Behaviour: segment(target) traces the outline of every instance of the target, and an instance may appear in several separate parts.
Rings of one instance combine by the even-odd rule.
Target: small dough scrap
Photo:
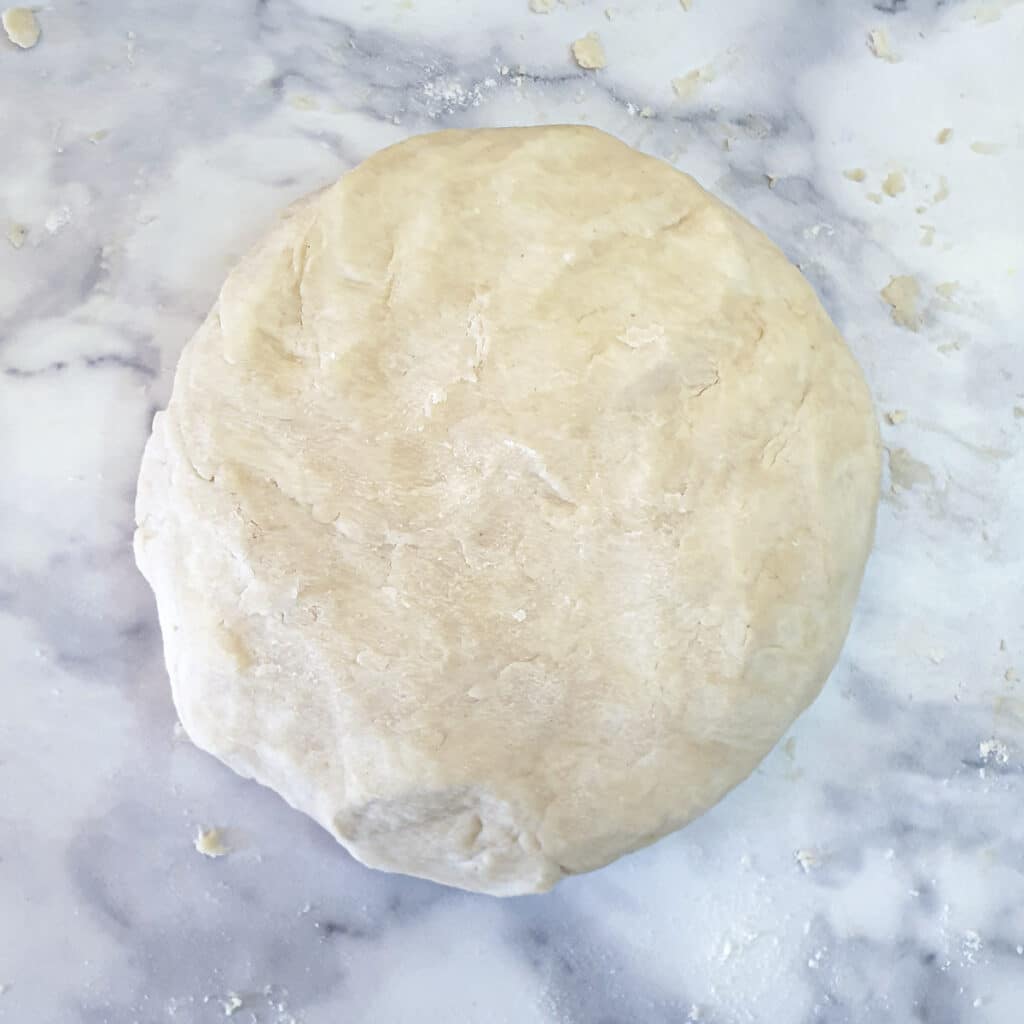
[[[860,183],[866,180],[867,175],[865,169],[858,167],[856,168],[848,169],[843,171],[843,176],[854,182]]]
[[[2,19],[2,25],[10,41],[22,49],[29,49],[36,45],[40,37],[40,29],[32,9],[21,7],[14,7],[3,10]]]
[[[940,145],[943,145],[949,142],[952,137],[953,131],[951,127],[945,127],[938,132],[935,138],[935,142]]]
[[[892,425],[899,425],[906,421],[906,411],[897,409],[891,411],[886,414],[887,421]]]
[[[894,51],[887,31],[883,27],[870,30],[867,37],[867,44],[869,49],[875,57],[890,63],[899,62],[899,58]]]
[[[597,32],[590,32],[585,36],[573,42],[571,49],[576,62],[582,69],[593,70],[605,68],[607,61],[605,52]]]
[[[17,223],[12,223],[9,227],[7,233],[7,238],[12,247],[19,250],[23,245],[27,237],[28,230],[25,225]]]
[[[934,483],[934,475],[928,465],[912,456],[906,448],[894,448],[889,450],[890,475],[894,489],[910,490],[919,487],[931,487]]]
[[[889,173],[884,180],[881,187],[884,193],[890,197],[894,197],[906,190],[906,184],[904,174],[900,170],[896,170]]]
[[[672,79],[672,88],[678,98],[683,99],[689,99],[701,88],[706,84],[714,80],[715,76],[713,67],[709,64],[692,70],[681,76]]]
[[[592,870],[684,826],[751,773],[819,692],[836,661],[849,625],[874,529],[881,459],[876,418],[862,372],[807,281],[768,238],[684,173],[591,127],[557,126],[425,133],[379,152],[285,214],[228,277],[208,318],[182,352],[168,409],[155,416],[137,487],[135,557],[155,592],[175,706],[192,742],[312,816],[363,863],[498,896],[547,890],[565,876]],[[216,829],[196,849],[221,852]]]
[[[976,141],[971,143],[969,148],[975,153],[981,155],[997,155],[1003,152],[1006,148],[1004,144],[982,141]]]
[[[215,827],[206,828],[200,827],[194,840],[194,847],[200,853],[209,858],[218,858],[224,856],[230,852],[231,848],[226,842],[223,831]]]
[[[922,324],[922,316],[918,306],[921,294],[920,285],[914,277],[909,275],[899,275],[891,278],[889,282],[881,291],[881,296],[891,308],[891,314],[894,322],[915,332],[919,330]]]
[[[555,0],[529,0],[529,8],[533,13],[544,14],[550,13],[553,9],[555,5]]]

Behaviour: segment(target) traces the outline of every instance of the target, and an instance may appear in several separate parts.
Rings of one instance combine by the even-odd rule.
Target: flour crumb
[[[949,142],[952,136],[953,132],[952,128],[946,127],[939,131],[935,137],[935,142],[940,145],[943,145]]]
[[[821,855],[817,850],[800,848],[794,854],[794,858],[804,873],[806,874],[817,868],[821,865],[822,861]]]
[[[11,246],[16,249],[20,249],[23,245],[27,237],[28,229],[24,225],[17,223],[12,223],[9,227],[7,233],[7,239]]]
[[[596,32],[592,32],[573,42],[571,48],[574,59],[581,68],[588,70],[602,69],[608,64],[604,49]]]
[[[883,28],[869,30],[867,38],[867,45],[872,54],[879,59],[891,63],[897,63],[899,59],[892,47],[887,31]]]
[[[700,88],[714,80],[714,72],[710,64],[694,69],[681,76],[671,79],[672,89],[679,99],[688,99],[695,95]]]
[[[983,943],[979,933],[973,930],[969,930],[964,932],[961,944],[962,955],[964,963],[973,965],[977,963],[977,955],[982,949]]]
[[[238,1009],[242,1008],[243,1002],[241,998],[235,993],[229,993],[226,998],[220,1001],[225,1016],[233,1016]]]
[[[880,292],[882,298],[890,307],[892,319],[895,323],[912,331],[918,331],[922,324],[922,317],[918,307],[921,291],[920,286],[914,277],[907,275],[899,275],[891,278],[889,282]]]
[[[866,194],[866,198],[873,203],[877,204],[881,204],[882,200],[881,194],[876,192],[869,192]]]
[[[922,236],[919,244],[924,247],[930,247],[933,245],[935,236],[935,225],[923,224],[920,227],[922,232]]]
[[[40,38],[40,28],[32,10],[22,7],[15,7],[4,10],[2,17],[3,27],[10,41],[21,49],[28,49],[34,47]]]
[[[691,11],[692,7],[693,0],[679,0],[681,8],[685,11]]]
[[[1004,673],[1004,681],[1011,683],[1018,681],[1018,674],[1013,667],[1008,667]],[[1015,415],[1016,417],[1019,411],[1020,418],[1024,418],[1024,410],[1020,410],[1015,407]]]
[[[864,182],[867,176],[866,171],[862,168],[858,167],[845,170],[842,173],[848,180],[859,183]]]
[[[221,830],[215,827],[206,828],[200,827],[193,842],[195,849],[200,853],[209,858],[219,858],[230,852],[230,848],[227,844]]]
[[[45,220],[44,225],[47,231],[51,234],[55,234],[72,221],[72,212],[68,206],[62,206],[50,212]]]
[[[1005,148],[1002,144],[980,141],[976,141],[971,143],[969,148],[975,153],[981,155],[996,155],[1002,152]]]
[[[622,334],[617,336],[617,339],[630,348],[637,349],[663,341],[665,337],[665,328],[658,324],[653,324],[647,327],[631,326]]]
[[[606,7],[603,12],[605,17],[609,22],[613,20],[617,13],[617,9],[613,7]]]
[[[988,764],[993,762],[999,765],[1007,765],[1009,758],[1009,754],[1007,746],[1001,741],[994,738],[982,741],[979,745],[979,757],[983,763]]]
[[[890,197],[894,197],[906,190],[906,186],[904,174],[900,171],[896,170],[887,175],[882,184],[882,189],[884,193]]]
[[[940,282],[935,289],[939,295],[946,299],[951,299],[959,287],[959,282],[955,281]]]
[[[932,198],[933,205],[943,201],[949,197],[950,193],[949,185],[945,176],[940,176],[939,182],[939,186]]]
[[[903,423],[906,419],[907,413],[903,410],[897,409],[891,411],[886,414],[887,421],[892,425],[898,425]]]
[[[533,13],[546,14],[551,12],[555,4],[555,0],[529,0],[529,8]]]

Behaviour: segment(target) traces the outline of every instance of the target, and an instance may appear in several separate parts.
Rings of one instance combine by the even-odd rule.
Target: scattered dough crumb
[[[936,287],[936,292],[941,296],[947,299],[951,299],[956,291],[959,287],[959,282],[955,281],[940,282]]]
[[[905,421],[907,415],[905,411],[896,409],[891,411],[886,414],[887,421],[892,425],[899,425]]]
[[[572,43],[572,53],[577,64],[583,69],[594,70],[606,67],[607,61],[604,49],[596,32],[592,32]]]
[[[822,861],[818,851],[811,849],[800,849],[795,852],[794,857],[804,873],[808,873],[812,870],[820,866]]]
[[[929,467],[924,463],[912,456],[907,449],[901,448],[889,449],[890,475],[894,489],[911,489],[918,485],[927,486],[934,484],[934,477]]]
[[[686,11],[691,10],[692,6],[693,0],[680,0],[680,6]]]
[[[940,182],[939,187],[936,191],[932,199],[933,205],[943,201],[949,197],[950,193],[949,185],[945,176],[940,176]]]
[[[544,14],[550,13],[554,6],[555,0],[529,0],[529,8],[533,13]]]
[[[640,109],[639,114],[640,118],[651,119],[654,115],[653,109],[649,106],[645,106]]]
[[[921,291],[920,286],[914,277],[907,275],[899,275],[891,278],[889,282],[881,291],[881,296],[891,308],[891,314],[894,322],[913,331],[920,330],[922,319],[918,307]]]
[[[28,49],[34,47],[40,38],[40,29],[34,14],[30,9],[21,7],[13,7],[5,10],[2,15],[2,21],[3,27],[10,41],[22,49]]]
[[[310,111],[319,109],[319,105],[315,98],[306,94],[294,94],[289,97],[289,105],[294,109],[302,111]]]
[[[682,76],[672,79],[672,87],[677,97],[681,99],[687,99],[691,97],[705,84],[714,79],[714,73],[710,64],[694,69]]]
[[[988,763],[993,760],[998,764],[1004,765],[1008,763],[1008,749],[1002,741],[993,738],[988,740],[982,741],[979,745],[979,756],[983,762]]]
[[[765,174],[765,176],[769,189],[774,189],[778,181],[778,177],[774,175],[769,174]]]
[[[1013,667],[1005,669],[1004,678],[1005,682],[1014,682],[1018,680],[1018,675],[1016,671]],[[1024,416],[1024,411],[1015,407],[1015,414],[1019,413],[1020,416]]]
[[[1002,152],[1005,148],[1002,144],[980,141],[974,141],[969,147],[972,151],[980,155],[996,155]]]
[[[953,133],[951,128],[947,127],[940,130],[935,137],[935,142],[941,145],[946,144],[951,138]]]
[[[862,168],[858,167],[849,169],[843,171],[843,175],[848,179],[855,182],[861,182],[865,181],[867,176],[866,171]]]
[[[96,144],[108,137],[109,133],[107,129],[101,129],[88,135],[87,140],[92,144]]]
[[[870,30],[867,37],[867,45],[872,54],[879,59],[892,63],[898,62],[899,58],[893,50],[887,31],[883,28]]]
[[[23,225],[18,223],[13,223],[8,227],[7,238],[10,244],[16,249],[20,249],[23,245],[26,239],[29,230]]]
[[[874,192],[870,192],[866,194],[866,198],[870,201],[876,204],[880,204],[882,201],[882,197],[880,193]]]
[[[1020,419],[1024,419],[1024,407],[1018,406],[1014,406],[1013,412],[1015,418]]]
[[[605,17],[608,21],[612,21],[614,18],[617,12],[616,8],[612,7],[606,7],[603,12]]]
[[[230,848],[225,842],[221,830],[215,827],[205,828],[200,827],[194,840],[195,849],[206,857],[219,858],[230,852]]]
[[[922,246],[929,247],[934,243],[935,228],[934,225],[921,224],[922,236],[920,243]]]
[[[889,173],[884,180],[882,184],[882,189],[885,194],[891,197],[894,197],[903,192],[906,187],[905,178],[902,172],[898,170]]]

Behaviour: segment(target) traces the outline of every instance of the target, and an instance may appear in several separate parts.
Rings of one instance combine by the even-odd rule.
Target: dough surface
[[[881,464],[875,418],[862,374],[807,283],[767,238],[685,175],[589,127],[549,127],[430,133],[377,153],[329,188],[293,207],[228,278],[212,311],[181,357],[168,410],[156,416],[137,490],[136,557],[156,594],[175,705],[192,741],[313,816],[365,864],[499,895],[545,890],[565,875],[595,869],[686,824],[748,775],[820,689],[841,650],[872,538]]]

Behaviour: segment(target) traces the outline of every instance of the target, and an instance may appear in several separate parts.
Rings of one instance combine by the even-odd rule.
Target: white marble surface
[[[117,2],[54,0],[37,9],[43,35],[35,50],[0,44],[0,985],[0,1021],[29,1022],[237,1021],[250,1022],[754,1022],[1018,1022],[1024,1019],[1024,492],[1024,3],[722,0],[599,0],[531,14],[525,0]],[[176,737],[151,596],[131,561],[132,503],[138,460],[153,411],[166,402],[177,354],[211,302],[226,269],[284,205],[385,144],[434,127],[586,121],[678,164],[765,229],[805,270],[865,367],[881,413],[905,410],[905,421],[882,424],[888,459],[877,541],[852,634],[826,691],[752,778],[694,826],[597,874],[568,880],[549,896],[500,901],[362,869],[312,823]],[[917,333],[895,325],[878,293],[893,274],[913,274],[922,286],[923,325]],[[567,44],[597,30],[609,55],[606,70],[583,73],[569,59]],[[197,825],[225,825],[235,851],[215,861],[192,848]],[[675,97],[669,80],[706,65],[709,79],[686,101]],[[899,62],[874,58],[864,39],[877,26],[887,29]],[[866,197],[899,168],[907,190],[874,204]],[[21,248],[1,238],[14,223],[28,229]],[[842,175],[862,166],[864,184]]]

